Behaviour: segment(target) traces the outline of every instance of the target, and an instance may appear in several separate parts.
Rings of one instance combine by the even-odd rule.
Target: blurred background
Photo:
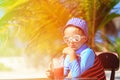
[[[46,77],[45,72],[47,70],[48,66],[49,63],[52,58],[57,55],[61,55],[62,50],[66,45],[63,41],[62,34],[62,30],[68,19],[72,17],[77,17],[85,19],[88,23],[89,31],[89,40],[88,45],[92,48],[97,52],[114,52],[120,55],[120,1],[118,0],[0,0],[0,77],[4,77],[17,76],[27,77],[25,76],[34,77]]]

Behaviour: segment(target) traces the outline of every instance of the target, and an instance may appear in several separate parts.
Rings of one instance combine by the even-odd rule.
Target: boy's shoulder
[[[84,53],[90,54],[94,54],[94,50],[89,47],[87,48],[84,50],[83,50],[81,54],[86,54]]]

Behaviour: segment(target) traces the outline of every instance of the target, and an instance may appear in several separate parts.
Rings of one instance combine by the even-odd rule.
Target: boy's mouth
[[[72,48],[76,48],[76,46],[74,45],[69,46]]]

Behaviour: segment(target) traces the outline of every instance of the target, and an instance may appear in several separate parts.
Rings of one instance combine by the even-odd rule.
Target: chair
[[[117,53],[107,52],[100,52],[102,53],[98,54],[97,55],[103,64],[104,69],[106,70],[110,70],[111,72],[110,80],[114,80],[115,78],[115,71],[119,69],[119,58]]]

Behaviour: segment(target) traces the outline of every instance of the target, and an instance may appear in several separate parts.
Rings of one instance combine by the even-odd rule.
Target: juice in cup
[[[63,78],[64,76],[64,71],[63,67],[59,68],[54,68],[54,78]]]
[[[62,58],[54,58],[53,61],[53,67],[54,77],[55,79],[59,79],[64,77],[64,73],[63,60]]]

